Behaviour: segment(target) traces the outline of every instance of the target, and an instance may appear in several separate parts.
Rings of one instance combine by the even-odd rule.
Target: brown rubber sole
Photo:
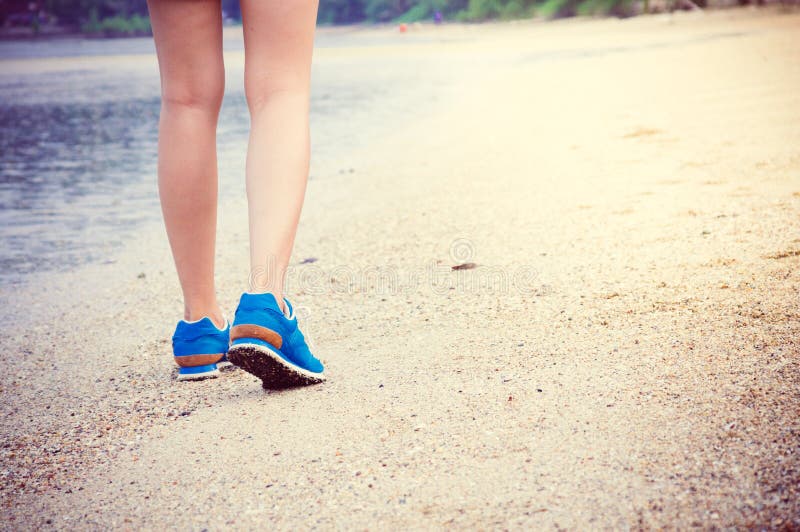
[[[230,362],[262,380],[262,386],[266,389],[282,389],[317,384],[325,381],[325,375],[308,371],[286,361],[277,353],[263,346],[255,344],[237,344],[229,349],[227,356]]]

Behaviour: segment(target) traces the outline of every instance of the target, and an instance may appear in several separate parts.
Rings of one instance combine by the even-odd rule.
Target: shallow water
[[[159,106],[159,83],[151,39],[95,40],[63,39],[37,42],[0,42],[0,89],[0,219],[3,254],[0,258],[0,286],[23,282],[30,274],[70,269],[90,261],[106,261],[141,224],[160,220],[156,186],[156,149]],[[440,98],[432,87],[446,88],[448,78],[435,59],[416,58],[394,59],[390,68],[378,58],[365,58],[346,65],[315,61],[311,111],[313,152],[312,180],[338,171],[336,159],[351,147],[362,145],[399,116],[408,115],[400,106],[409,101],[419,102],[413,112],[420,112]],[[228,81],[218,129],[221,199],[243,193],[244,157],[250,122],[243,93],[241,63],[228,64]],[[324,35],[319,40],[322,47],[353,46],[353,35]],[[226,35],[225,51],[241,51],[241,41]],[[384,44],[387,40],[365,39],[368,46]]]

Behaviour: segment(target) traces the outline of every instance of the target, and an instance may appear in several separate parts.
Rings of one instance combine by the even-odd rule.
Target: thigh
[[[245,45],[245,84],[248,97],[251,101],[267,97],[272,92],[286,90],[308,90],[313,43],[318,4],[318,0],[241,0],[241,6]]]
[[[194,100],[221,97],[220,93],[224,88],[224,70],[222,50],[222,21],[220,0],[148,0],[148,4],[159,63],[162,81],[162,91],[165,98],[193,104]]]

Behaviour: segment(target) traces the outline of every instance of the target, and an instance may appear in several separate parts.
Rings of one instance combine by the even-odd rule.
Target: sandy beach
[[[254,377],[232,368],[213,381],[176,383],[169,338],[183,307],[164,232],[158,224],[145,224],[110,260],[41,275],[0,295],[6,325],[0,335],[7,362],[0,377],[2,529],[269,529],[800,528],[800,12],[735,9],[633,18],[412,28],[401,40],[392,28],[334,30],[342,45],[319,48],[314,56],[319,79],[372,79],[381,106],[351,113],[316,149],[288,287],[328,375],[328,383],[305,389],[266,393]],[[243,194],[230,193],[221,205],[217,266],[221,302],[230,316],[247,279],[247,219]],[[223,179],[240,179],[245,145],[219,154]],[[232,73],[241,67],[241,51],[225,55]],[[152,58],[131,59],[156,72]]]

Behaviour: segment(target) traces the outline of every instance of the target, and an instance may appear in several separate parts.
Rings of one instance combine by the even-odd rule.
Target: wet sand
[[[176,384],[167,340],[182,306],[162,229],[149,225],[110,263],[42,277],[1,297],[17,333],[2,332],[7,362],[1,377],[3,528],[250,528],[645,527],[800,527],[800,105],[800,15],[766,11],[734,10],[629,19],[415,29],[408,41],[358,47],[384,30],[355,31],[348,46],[320,49],[315,61],[354,76],[368,75],[379,57],[387,79],[417,87],[372,117],[358,117],[341,125],[348,149],[315,163],[288,285],[329,375],[328,383],[307,389],[266,393],[252,376],[233,369],[214,381]],[[221,300],[230,313],[246,279],[247,240],[244,201],[230,198],[220,211],[219,280]],[[414,68],[416,59],[433,65],[434,77]],[[423,113],[417,109],[419,93],[430,97]],[[469,261],[476,269],[451,270]]]

